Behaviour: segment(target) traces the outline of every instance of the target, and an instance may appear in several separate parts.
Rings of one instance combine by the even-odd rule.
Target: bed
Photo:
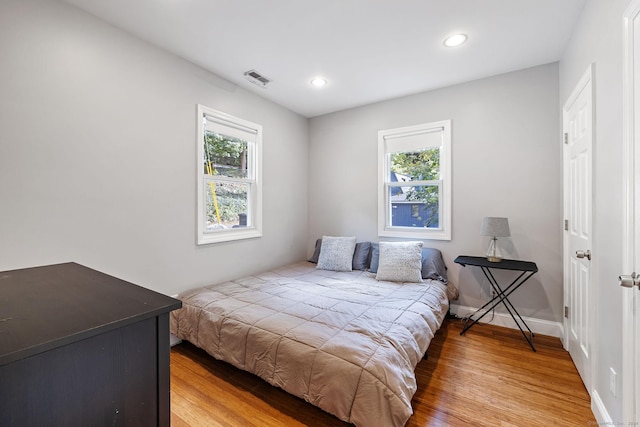
[[[412,264],[391,256],[386,244],[356,243],[351,237],[339,264],[325,254],[333,254],[331,236],[324,236],[317,245],[312,259],[228,282],[187,291],[178,296],[184,307],[171,313],[171,330],[173,334],[201,348],[214,357],[257,375],[271,384],[299,397],[347,422],[360,426],[403,426],[412,414],[411,400],[417,388],[414,371],[447,313],[450,299],[455,297],[455,289],[446,281],[446,268],[439,251],[421,247],[423,242],[405,242],[418,245],[417,265],[415,248],[411,248]],[[383,280],[390,263],[393,267],[392,278],[418,266],[420,278],[399,277],[414,280]],[[345,254],[350,254],[348,267]]]

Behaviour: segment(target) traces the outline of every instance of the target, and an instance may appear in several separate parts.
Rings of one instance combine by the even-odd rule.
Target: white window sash
[[[205,176],[203,189],[204,193],[203,196],[206,201],[210,192],[209,183],[225,182],[234,183],[248,184],[247,187],[247,226],[243,227],[243,231],[252,229],[255,230],[256,228],[254,221],[253,208],[255,202],[256,204],[255,197],[256,193],[255,188],[256,183],[252,180],[229,179],[221,177],[217,177]],[[239,229],[206,229],[206,226],[202,232],[208,235],[217,234],[238,230]]]
[[[214,175],[204,174],[205,181],[225,182],[234,183],[251,184],[255,184],[256,180],[249,178],[237,178],[229,177],[218,175]]]
[[[256,124],[198,104],[197,108],[198,118],[198,140],[197,161],[198,173],[197,236],[197,245],[260,237],[262,236],[262,220],[261,157],[262,126]],[[208,230],[206,224],[206,204],[210,182],[214,183],[219,182],[238,183],[247,185],[247,222],[249,226],[217,230]],[[205,158],[204,147],[204,140],[206,131],[212,132],[242,140],[247,142],[247,177],[243,178],[228,177],[216,175],[209,175],[204,172],[203,162]]]
[[[410,181],[412,185],[407,185],[407,183],[388,183],[385,187],[386,200],[385,203],[388,209],[386,220],[385,228],[387,231],[398,230],[408,230],[415,231],[416,227],[393,226],[391,223],[392,217],[393,201],[391,200],[390,189],[400,187],[414,187],[423,186],[438,187],[438,202],[439,227],[425,227],[425,230],[436,230],[441,231],[443,230],[442,221],[441,219],[444,212],[442,200],[443,200],[443,184],[442,179],[438,181]],[[418,200],[400,202],[402,203],[413,204],[421,204],[422,202]]]
[[[443,240],[451,240],[451,120],[443,121],[380,131],[378,135],[379,147],[379,160],[378,235],[385,237],[395,237]],[[438,186],[438,211],[439,227],[422,228],[418,227],[392,226],[392,203],[390,197],[390,188],[405,187]],[[395,182],[390,182],[390,162],[391,154],[401,152],[414,152],[438,147],[440,150],[440,180]]]
[[[408,187],[431,186],[438,186],[442,184],[442,180],[429,180],[427,181],[415,181],[393,182],[389,181],[385,184],[391,187]]]
[[[222,135],[232,137],[247,142],[247,172],[250,177],[254,178],[257,171],[256,154],[256,139],[258,135],[256,132],[249,132],[241,131],[238,129],[232,129],[228,127],[226,129],[221,129],[219,123],[213,123],[212,125],[210,119],[206,121],[204,126],[206,130]],[[206,160],[203,154],[203,161]],[[245,128],[250,130],[253,131],[253,129]]]

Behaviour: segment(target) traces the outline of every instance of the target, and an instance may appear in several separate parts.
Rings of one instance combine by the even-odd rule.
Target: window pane
[[[248,175],[247,152],[248,154],[248,142],[240,139],[206,130],[205,134],[204,147],[204,173],[208,175],[215,175],[236,178],[246,178]]]
[[[390,169],[391,173],[390,182],[403,182],[421,180],[421,181],[440,180],[440,147],[408,152],[402,152],[390,154]]]
[[[212,180],[207,180],[205,184],[207,197],[206,202],[206,231],[211,231],[250,226],[247,222],[249,187],[250,184],[245,183],[223,182],[216,182]]]
[[[406,227],[439,228],[439,187],[435,185],[433,186],[418,186],[396,187],[389,187],[389,198],[391,205],[391,226]]]
[[[378,236],[446,240],[451,240],[451,120],[438,121],[378,131],[379,168],[378,173]]]

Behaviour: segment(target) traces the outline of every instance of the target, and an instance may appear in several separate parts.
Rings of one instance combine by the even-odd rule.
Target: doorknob
[[[623,275],[619,276],[619,284],[624,287],[631,288],[637,285],[640,289],[640,275],[636,275],[635,271],[630,275]]]
[[[576,252],[576,257],[581,259],[586,258],[589,260],[591,260],[591,254],[590,250],[584,251],[579,250],[577,251]]]

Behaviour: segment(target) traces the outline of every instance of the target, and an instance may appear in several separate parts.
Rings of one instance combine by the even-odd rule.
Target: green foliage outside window
[[[411,177],[411,180],[418,180],[427,181],[440,179],[440,148],[433,148],[414,152],[404,152],[396,153],[391,155],[391,171],[393,172]]]
[[[391,171],[406,178],[410,181],[438,181],[440,178],[440,147],[427,149],[413,152],[403,152],[391,154]],[[404,192],[404,201],[420,202],[420,210],[419,214],[420,226],[427,227],[439,227],[439,188],[435,185],[422,185],[418,186],[412,186]]]
[[[247,157],[248,145],[246,141],[207,131],[205,135],[204,148],[205,153],[204,166],[205,175],[222,176],[230,178],[247,178]],[[238,182],[220,181],[208,187],[207,208],[207,224],[219,224],[229,227],[239,224],[239,215],[247,212],[248,207],[247,203],[248,193],[246,183]]]
[[[208,131],[205,134],[205,174],[209,173],[207,170],[207,162],[210,162],[213,168],[213,175],[219,175],[236,178],[247,178],[247,142],[234,138]]]

